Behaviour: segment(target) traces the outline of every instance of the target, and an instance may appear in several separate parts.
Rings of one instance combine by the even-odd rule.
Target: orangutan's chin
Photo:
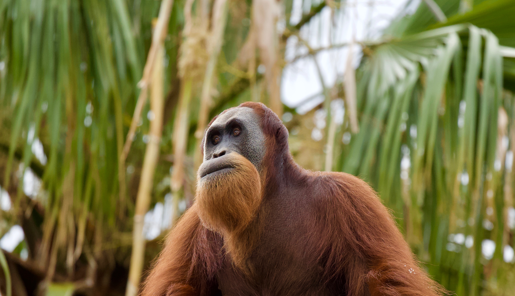
[[[250,222],[254,216],[260,204],[262,198],[260,177],[258,171],[252,163],[242,156],[236,153],[230,153],[221,157],[205,161],[200,167],[198,173],[198,185],[196,195],[196,199],[199,210],[199,216],[204,226],[214,231],[222,233],[227,231],[234,232],[238,232],[244,229]]]

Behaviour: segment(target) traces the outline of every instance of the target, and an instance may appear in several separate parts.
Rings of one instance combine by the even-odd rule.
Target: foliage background
[[[133,285],[137,288],[141,269],[145,269],[159,251],[163,233],[192,202],[199,159],[198,142],[207,120],[227,108],[249,100],[264,102],[281,116],[290,132],[290,149],[297,162],[308,169],[343,171],[363,177],[377,190],[385,204],[391,208],[409,244],[434,278],[457,295],[509,295],[515,290],[514,231],[515,226],[513,157],[515,152],[515,17],[514,0],[440,0],[410,1],[386,29],[363,40],[336,43],[343,31],[335,25],[354,5],[379,5],[375,1],[315,0],[196,1],[88,0],[0,0],[0,178],[2,186],[0,237],[7,240],[14,229],[22,229],[25,238],[12,250],[0,253],[2,294],[25,295],[124,295],[130,270]],[[301,59],[314,59],[323,92],[294,106],[281,104],[281,70]],[[334,48],[347,48],[350,57],[345,64],[345,74],[328,84],[315,57]],[[328,46],[313,46],[311,39],[321,38],[321,11],[331,11],[333,31]],[[295,5],[302,7],[302,16],[294,21],[290,18]],[[155,59],[148,58],[155,26]],[[298,112],[304,104],[313,107],[307,114]],[[134,137],[128,136],[131,124],[136,128]],[[136,112],[139,99],[143,116]],[[352,67],[354,60],[360,60],[357,68]]]

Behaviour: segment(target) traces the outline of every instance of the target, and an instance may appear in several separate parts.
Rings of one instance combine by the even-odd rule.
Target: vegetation
[[[3,295],[34,295],[39,294],[70,295],[135,295],[142,272],[159,251],[162,234],[151,235],[143,222],[165,208],[157,229],[165,231],[191,203],[194,195],[196,170],[201,160],[198,144],[208,120],[223,110],[248,100],[261,101],[282,116],[290,132],[290,147],[295,159],[305,168],[343,171],[363,177],[378,191],[384,203],[391,208],[414,251],[435,279],[458,295],[508,295],[515,290],[515,264],[513,258],[515,226],[513,158],[515,154],[515,4],[514,0],[437,0],[409,1],[391,24],[376,36],[343,44],[332,42],[328,47],[313,48],[308,40],[321,37],[322,12],[330,10],[335,22],[356,5],[378,5],[370,2],[335,0],[258,0],[254,1],[200,0],[151,1],[131,0],[0,0],[0,185],[11,203],[0,210],[0,237],[5,237],[15,224],[22,228],[26,238],[11,252],[0,252],[0,287]],[[328,85],[315,58],[324,99],[312,98],[303,103],[317,105],[305,115],[280,102],[281,69],[334,48],[350,49],[345,75]],[[290,21],[291,14],[300,6],[303,13],[296,21]],[[294,59],[283,58],[289,48],[297,49]],[[344,102],[344,112],[335,112],[338,102]],[[355,71],[352,57],[362,55]],[[315,129],[322,137],[311,137]],[[131,285],[126,286],[131,268]],[[344,34],[340,27],[333,34]]]

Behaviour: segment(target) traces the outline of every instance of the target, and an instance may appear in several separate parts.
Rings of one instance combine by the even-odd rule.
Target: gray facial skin
[[[203,168],[211,161],[215,162],[214,160],[230,153],[237,153],[243,156],[251,162],[260,173],[261,162],[264,157],[266,152],[265,137],[260,126],[260,118],[251,108],[243,107],[239,107],[230,110],[218,116],[206,132],[204,144],[204,155]],[[233,131],[237,126],[242,132],[237,136],[233,136]],[[213,145],[213,137],[216,135],[220,137],[219,143]]]

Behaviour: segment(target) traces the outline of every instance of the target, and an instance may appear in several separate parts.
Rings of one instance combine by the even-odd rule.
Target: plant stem
[[[182,81],[181,94],[176,116],[175,118],[173,136],[173,144],[174,160],[173,171],[171,176],[170,183],[172,193],[172,197],[177,203],[184,179],[184,160],[186,155],[186,151],[189,128],[189,107],[192,95],[192,86],[193,82],[190,77],[185,77]],[[173,212],[172,223],[173,223],[177,214],[177,208],[174,208]]]
[[[447,20],[447,18],[441,9],[438,5],[434,0],[424,0],[425,3],[429,8],[434,15],[436,19],[440,22],[446,22]]]
[[[129,152],[140,117],[147,98],[147,87],[150,82],[151,75],[155,62],[157,52],[163,44],[167,34],[169,20],[173,5],[173,0],[163,0],[156,25],[153,34],[152,42],[144,69],[142,78],[138,84],[141,90],[134,113],[126,140],[120,160],[123,165]]]
[[[197,139],[195,158],[195,166],[197,169],[201,162],[200,144],[204,130],[207,124],[210,106],[211,106],[211,94],[215,67],[217,63],[219,54],[222,46],[226,20],[227,18],[227,0],[217,0],[213,9],[217,12],[213,19],[211,39],[210,40],[210,45],[211,55],[206,68],[202,89],[198,126],[195,135]]]
[[[151,110],[154,116],[150,123],[149,141],[146,148],[141,177],[137,195],[136,208],[134,219],[133,240],[133,247],[131,257],[131,262],[126,292],[126,296],[137,296],[144,261],[145,239],[143,233],[144,221],[144,217],[148,210],[151,198],[151,194],[155,169],[159,158],[159,145],[162,133],[163,108],[164,104],[164,67],[163,63],[164,55],[164,48],[162,44],[157,53],[153,68],[150,100]]]

